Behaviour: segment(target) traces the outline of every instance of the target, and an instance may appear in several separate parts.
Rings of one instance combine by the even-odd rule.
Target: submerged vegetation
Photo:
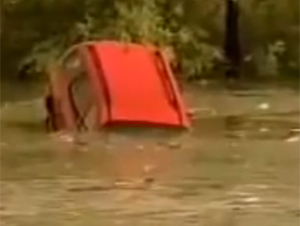
[[[181,66],[183,78],[207,76],[223,76],[217,71],[222,67],[225,25],[225,0],[129,0],[125,1],[115,0],[3,0],[1,10],[2,21],[1,32],[1,70],[3,77],[14,77],[19,66],[35,59],[35,69],[39,71],[44,68],[46,63],[70,45],[86,40],[105,39],[152,43],[171,49],[174,53]],[[242,62],[244,74],[252,76],[298,76],[299,68],[299,0],[282,0],[278,1],[270,0],[244,0],[238,1],[240,8],[240,36],[242,48]]]

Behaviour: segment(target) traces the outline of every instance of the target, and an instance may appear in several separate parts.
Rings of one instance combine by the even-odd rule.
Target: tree
[[[45,63],[72,44],[85,40],[98,39],[110,39],[148,43],[154,43],[163,47],[172,48],[178,60],[182,66],[182,78],[200,78],[204,76],[210,76],[213,72],[215,64],[223,60],[224,27],[225,11],[225,1],[219,0],[118,0],[3,0],[1,10],[2,23],[1,30],[1,55],[2,65],[1,70],[2,74],[11,77],[15,72],[18,64],[25,61],[36,60],[38,69],[43,68]],[[283,0],[279,1],[267,0],[239,0],[241,25],[240,38],[243,48],[243,53],[249,61],[255,68],[273,54],[276,59],[277,74],[298,74],[299,70],[299,0]],[[279,53],[270,50],[279,42],[284,43],[285,50]],[[257,60],[261,57],[265,60]]]

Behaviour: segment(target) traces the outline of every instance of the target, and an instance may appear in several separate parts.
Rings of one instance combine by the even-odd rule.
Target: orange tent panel
[[[184,105],[174,77],[164,56],[159,51],[155,51],[142,45],[132,44],[125,44],[114,42],[102,42],[98,44],[89,46],[89,53],[93,62],[89,67],[90,74],[96,91],[101,89],[101,104],[104,105],[101,109],[101,124],[105,125],[116,122],[141,123],[162,124],[166,125],[188,127],[189,123]]]

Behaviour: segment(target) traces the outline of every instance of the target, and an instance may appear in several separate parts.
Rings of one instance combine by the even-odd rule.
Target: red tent
[[[107,126],[113,124],[146,124],[180,127],[189,127],[189,122],[181,95],[168,62],[162,52],[154,48],[141,45],[115,42],[101,42],[83,43],[72,48],[59,60],[60,66],[60,73],[58,73],[51,79],[54,100],[60,99],[60,107],[56,111],[56,115],[60,115],[59,127],[83,127],[88,128],[98,126]]]

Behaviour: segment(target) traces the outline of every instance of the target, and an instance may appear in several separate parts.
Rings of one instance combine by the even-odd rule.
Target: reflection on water
[[[63,225],[94,226],[105,225],[137,225],[146,226],[150,225],[175,226],[189,225],[193,226],[242,225],[295,225],[299,220],[298,186],[299,162],[298,142],[299,132],[299,94],[288,90],[260,91],[260,95],[255,95],[256,90],[247,90],[250,94],[237,95],[229,92],[219,90],[195,90],[187,89],[186,97],[190,106],[195,109],[193,128],[187,131],[171,131],[167,129],[132,129],[134,128],[104,130],[96,134],[46,134],[42,124],[44,116],[41,99],[35,94],[28,94],[33,100],[20,99],[1,107],[1,207],[0,212],[4,225]],[[266,102],[270,105],[268,109],[258,109],[257,105]]]

